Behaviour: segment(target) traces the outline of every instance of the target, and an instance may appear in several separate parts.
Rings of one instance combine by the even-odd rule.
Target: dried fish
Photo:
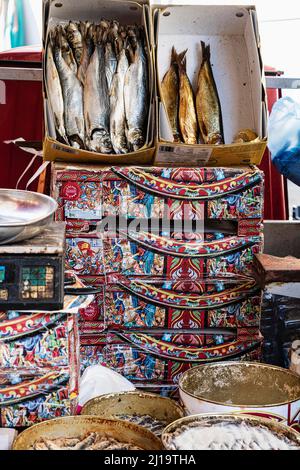
[[[62,90],[59,76],[54,60],[52,50],[52,44],[53,42],[50,36],[50,41],[47,47],[47,59],[46,76],[47,94],[50,105],[51,110],[53,114],[57,135],[57,139],[67,144],[68,140],[66,134],[64,123],[64,104]]]
[[[73,52],[68,42],[66,33],[63,27],[61,25],[57,27],[56,32],[56,37],[58,38],[60,45],[62,56],[64,60],[70,69],[75,73],[77,73],[77,65],[74,57]]]
[[[124,91],[125,109],[128,131],[127,136],[127,140],[132,149],[135,151],[139,150],[145,143],[145,138],[147,114],[145,111],[148,107],[149,100],[148,85],[148,75],[147,60],[141,37],[136,43],[136,51],[131,47],[128,48],[131,63],[127,71],[125,78]]]
[[[92,25],[88,22],[81,22],[79,26],[82,37],[83,43],[83,47],[80,65],[79,64],[77,76],[80,81],[84,86],[85,80],[86,72],[94,49],[93,36],[94,25]]]
[[[117,69],[118,63],[117,58],[112,45],[109,41],[105,46],[105,69],[108,87],[109,93],[111,90],[114,75]]]
[[[109,130],[110,108],[110,104],[107,80],[105,70],[105,58],[104,47],[101,43],[101,32],[98,28],[95,34],[95,49],[91,58],[86,74],[84,93],[84,111],[86,127],[86,142],[88,149],[107,154],[112,153],[112,147]]]
[[[82,36],[77,24],[74,22],[70,21],[66,27],[67,28],[65,28],[68,41],[73,51],[74,57],[78,66],[80,65],[82,57],[83,51],[83,45]]]
[[[83,88],[72,68],[68,65],[63,57],[62,48],[62,36],[58,33],[55,38],[54,49],[54,57],[60,79],[64,102],[64,119],[66,132],[70,145],[76,148],[84,148],[84,141],[85,131],[83,109]]]
[[[111,89],[110,102],[110,107],[111,111],[110,118],[110,127],[111,139],[114,150],[117,154],[128,153],[128,149],[126,137],[126,122],[125,113],[124,90],[125,77],[129,66],[125,49],[123,49],[119,57],[117,71],[114,76]]]
[[[249,129],[244,129],[240,131],[239,131],[237,135],[235,137],[233,143],[238,143],[251,142],[259,138],[258,137],[258,136],[253,130]]]
[[[189,144],[197,144],[198,129],[196,113],[194,101],[194,97],[192,87],[189,79],[186,72],[186,55],[181,60],[181,58],[177,61],[179,72],[179,122],[180,128],[184,143]]]
[[[141,448],[130,443],[121,442],[114,438],[96,432],[92,432],[78,438],[69,438],[49,439],[43,438],[39,441],[36,441],[31,448],[31,450],[74,450],[72,451],[81,450],[142,450]]]
[[[196,97],[196,103],[197,117],[199,125],[201,138],[205,144],[224,144],[223,126],[221,108],[220,102],[216,85],[214,78],[210,60],[210,45],[206,46],[202,40],[201,44],[202,48],[202,62],[198,77],[198,87]]]
[[[187,51],[185,51],[178,55],[174,47],[173,46],[171,54],[171,62],[169,70],[166,73],[163,78],[161,85],[162,100],[166,109],[172,131],[174,142],[180,142],[181,140],[179,125],[179,81],[178,62],[182,61]]]
[[[129,414],[122,414],[113,416],[115,418],[132,422],[141,426],[145,427],[151,431],[155,434],[159,436],[161,436],[162,433],[167,424],[167,422],[158,420],[149,415]]]

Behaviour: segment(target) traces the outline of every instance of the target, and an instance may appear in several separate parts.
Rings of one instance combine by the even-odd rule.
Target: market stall
[[[260,331],[264,285],[256,272],[264,250],[264,173],[259,169],[267,144],[267,103],[256,8],[252,6],[221,5],[165,6],[123,0],[56,3],[44,0],[43,94],[45,123],[43,158],[51,172],[50,196],[25,191],[0,190],[0,382],[0,427],[22,431],[17,438],[2,434],[15,450],[187,450],[210,449],[259,450],[300,449],[300,378],[295,367],[290,371],[264,363],[262,349],[264,338]]]

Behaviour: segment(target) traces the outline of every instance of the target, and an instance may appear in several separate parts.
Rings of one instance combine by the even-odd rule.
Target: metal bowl
[[[52,198],[46,195],[29,191],[5,189],[0,189],[0,245],[18,242],[24,240],[31,238],[39,234],[43,229],[52,219],[54,213],[58,207],[56,201]]]
[[[260,427],[266,428],[276,435],[277,437],[282,439],[285,438],[289,439],[294,445],[300,448],[300,434],[296,431],[284,425],[278,423],[272,420],[265,419],[254,417],[244,416],[241,414],[233,415],[235,414],[205,414],[201,415],[195,415],[182,418],[172,423],[164,429],[162,436],[162,440],[164,447],[168,450],[177,450],[172,442],[174,433],[180,430],[184,425],[184,430],[187,430],[189,426],[199,422],[199,425],[210,427],[221,423],[240,424],[244,423],[255,428]],[[191,450],[187,444],[185,450]]]
[[[300,377],[289,370],[267,364],[240,362],[219,362],[221,363],[202,365],[190,369],[183,374],[179,381],[180,396],[188,414],[192,415],[202,413],[219,413],[238,412],[250,414],[260,414],[273,419],[281,419],[284,423],[294,427],[298,425],[300,405]]]
[[[42,422],[31,427],[20,433],[14,442],[13,446],[13,450],[29,450],[35,442],[43,438],[53,439],[60,438],[72,438],[80,436],[90,432],[95,432],[102,433],[117,440],[135,445],[145,450],[159,450],[163,449],[160,439],[143,427],[125,421],[117,420],[109,420],[94,416],[68,416],[70,417],[58,418]]]
[[[172,399],[151,393],[147,393],[136,391],[132,391],[128,392],[122,392],[103,395],[89,400],[83,407],[80,415],[96,415],[105,418],[118,418],[118,415],[146,415],[150,416],[156,420],[164,422],[168,424],[184,416],[184,412],[181,406]]]

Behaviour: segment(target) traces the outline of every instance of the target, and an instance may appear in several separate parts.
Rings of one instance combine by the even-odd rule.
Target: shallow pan
[[[0,245],[18,242],[31,238],[39,234],[43,229],[53,219],[53,215],[57,208],[57,204],[55,200],[48,196],[43,194],[28,191],[5,189],[0,189]]]
[[[142,448],[144,450],[162,450],[162,445],[160,439],[156,437],[153,433],[142,427],[125,421],[117,420],[109,420],[94,416],[71,416],[69,417],[59,418],[42,422],[31,427],[19,434],[13,445],[13,450],[29,450],[35,442],[43,438],[53,439],[60,438],[72,438],[80,436],[90,432],[97,432],[116,439],[122,442],[130,443]]]

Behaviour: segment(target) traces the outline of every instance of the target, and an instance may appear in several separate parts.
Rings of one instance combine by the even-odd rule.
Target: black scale
[[[52,223],[39,235],[31,239],[21,242],[15,244],[0,246],[0,310],[4,311],[9,310],[59,310],[63,308],[64,298],[64,269],[65,247],[65,223]]]

